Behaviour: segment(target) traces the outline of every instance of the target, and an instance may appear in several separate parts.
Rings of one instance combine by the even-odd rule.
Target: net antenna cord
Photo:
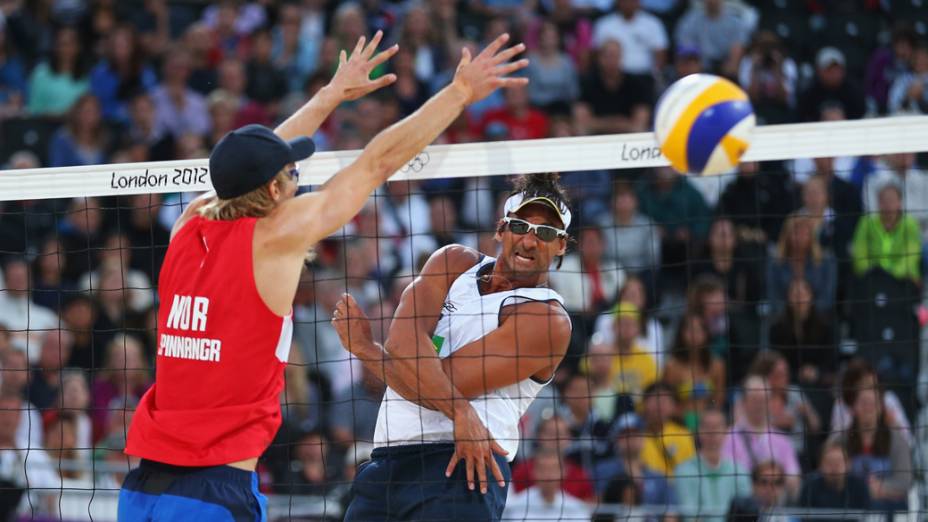
[[[668,164],[659,151],[653,133],[624,134],[428,146],[390,180],[404,180],[505,175],[538,172],[569,172],[663,166]],[[208,162],[206,158],[197,160],[116,164],[0,171],[0,201],[15,200],[204,191],[210,189]],[[822,157],[861,156],[927,151],[928,116],[898,116],[862,120],[758,126],[743,161],[764,161]],[[359,155],[359,150],[318,153],[301,164],[301,185],[320,185]]]

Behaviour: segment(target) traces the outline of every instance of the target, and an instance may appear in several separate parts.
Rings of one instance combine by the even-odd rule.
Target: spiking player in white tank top
[[[372,460],[358,471],[345,520],[500,520],[505,502],[510,460],[514,458],[519,439],[518,422],[541,388],[549,382],[566,351],[572,328],[561,297],[547,286],[548,269],[554,260],[564,255],[571,215],[555,174],[520,177],[495,234],[501,245],[499,257],[494,259],[459,245],[450,245],[433,253],[417,278],[405,289],[383,348],[373,342],[367,318],[348,294],[336,307],[333,322],[345,346],[388,385],[378,416]],[[497,481],[487,481],[487,467]]]

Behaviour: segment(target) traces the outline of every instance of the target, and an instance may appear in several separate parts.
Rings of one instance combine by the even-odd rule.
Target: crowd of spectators
[[[574,326],[569,353],[554,379],[522,420],[524,441],[514,465],[509,515],[589,517],[596,503],[661,506],[655,517],[722,519],[729,510],[740,513],[782,506],[903,510],[913,479],[911,420],[916,412],[918,314],[928,233],[928,176],[915,153],[744,164],[729,175],[699,181],[663,168],[634,171],[563,172],[561,179],[574,201],[573,244],[549,283],[563,295]],[[440,139],[444,144],[648,131],[658,95],[676,78],[706,71],[734,79],[748,92],[761,124],[928,113],[928,14],[901,2],[804,0],[500,0],[224,1],[8,0],[0,2],[0,159],[9,169],[204,158],[226,132],[246,123],[276,124],[309,99],[334,74],[340,50],[380,29],[401,51],[373,74],[396,73],[395,85],[338,109],[313,137],[319,150],[361,149],[379,130],[412,111],[451,78],[462,47],[477,49],[504,31],[528,45],[528,87],[500,92],[469,108]],[[0,507],[55,514],[62,488],[116,489],[132,460],[121,454],[134,405],[153,380],[158,275],[171,227],[190,194],[145,195],[0,202],[0,324]],[[375,336],[382,339],[402,290],[432,250],[453,242],[495,254],[494,230],[507,180],[487,177],[388,183],[344,230],[318,246],[294,300],[294,343],[282,401],[285,425],[259,465],[262,492],[343,498],[357,465],[369,455],[383,384],[351,360],[328,321],[341,292],[351,292],[373,320]]]

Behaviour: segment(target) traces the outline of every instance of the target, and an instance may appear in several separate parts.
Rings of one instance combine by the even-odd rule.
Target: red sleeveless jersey
[[[260,456],[271,442],[281,423],[279,397],[284,385],[283,370],[287,360],[292,336],[292,316],[281,317],[271,311],[258,294],[253,271],[253,237],[256,219],[209,220],[196,216],[180,229],[170,243],[159,277],[158,345],[155,383],[143,396],[129,428],[125,453],[156,461],[181,466],[220,465]]]

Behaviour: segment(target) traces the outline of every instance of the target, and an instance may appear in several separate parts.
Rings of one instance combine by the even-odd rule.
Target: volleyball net
[[[269,496],[270,520],[339,520],[358,465],[369,458],[384,385],[348,354],[330,324],[331,312],[342,293],[351,292],[371,319],[375,337],[382,341],[401,294],[432,251],[456,242],[496,256],[495,232],[512,174],[557,171],[572,201],[571,245],[559,269],[552,268],[549,285],[563,296],[574,327],[568,352],[554,378],[524,415],[506,515],[509,520],[611,520],[770,514],[808,519],[858,519],[889,511],[924,514],[927,376],[922,336],[928,313],[923,305],[928,229],[928,116],[760,127],[738,171],[707,178],[682,177],[668,170],[650,133],[430,146],[375,193],[355,219],[316,247],[294,301],[294,338],[281,401],[284,425],[258,465],[261,491]],[[153,381],[158,303],[157,280],[173,224],[188,201],[209,187],[208,162],[203,160],[0,171],[0,517],[115,521],[117,492],[126,471],[138,462],[123,455],[126,429],[138,399]],[[354,159],[360,151],[319,152],[300,166],[302,190],[312,190]]]

